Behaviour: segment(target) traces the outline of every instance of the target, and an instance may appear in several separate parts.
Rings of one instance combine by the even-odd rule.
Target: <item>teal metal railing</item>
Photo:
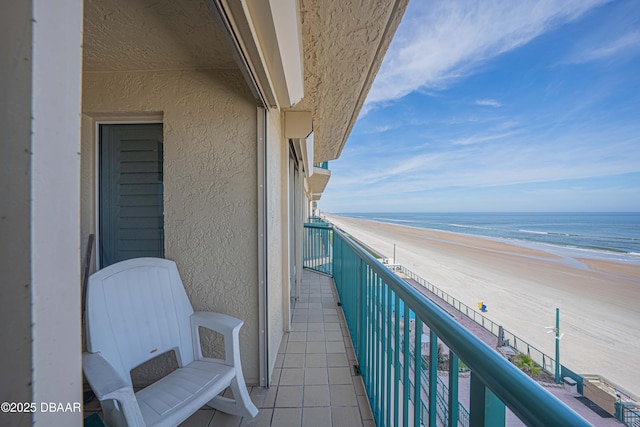
[[[623,404],[617,404],[617,411],[621,412],[619,413],[617,418],[621,421],[627,426],[634,427],[640,427],[640,407],[634,406],[630,406]]]
[[[324,161],[326,162],[314,163],[314,167],[317,167],[323,169],[328,170],[328,161]]]
[[[324,218],[317,216],[310,216],[307,222],[310,223],[322,223],[329,224]]]
[[[378,426],[452,426],[465,425],[458,398],[458,366],[460,359],[471,369],[468,426],[505,426],[505,405],[526,424],[532,426],[590,426],[587,422],[459,324],[435,304],[392,272],[337,228],[330,232],[330,225],[307,223],[305,229],[313,242],[305,256],[310,260],[325,259],[327,254],[333,267],[332,273],[352,340],[375,421]],[[455,375],[448,375],[447,391],[431,378],[438,378],[438,363],[429,363],[438,360],[438,344],[439,340],[449,348],[448,369]],[[328,238],[318,245],[319,238],[312,229],[326,230]],[[423,331],[429,342],[425,356],[422,351]],[[323,246],[327,239],[331,244],[332,250],[327,251]],[[446,393],[446,404],[437,398]],[[313,254],[314,247],[322,252]]]
[[[332,245],[333,230],[331,225],[320,218],[310,218],[314,222],[305,223],[304,228],[305,232],[303,242],[303,267],[318,272],[329,275],[333,274]]]

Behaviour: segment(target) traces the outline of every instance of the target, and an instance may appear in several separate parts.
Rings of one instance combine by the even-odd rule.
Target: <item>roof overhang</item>
[[[298,0],[208,0],[212,5],[224,17],[235,37],[244,60],[268,106],[274,108],[285,108],[292,107],[301,100],[304,95],[303,61],[299,6]]]
[[[386,51],[407,6],[409,0],[352,1],[300,0],[302,27],[302,43],[304,54],[304,98],[292,109],[296,111],[310,111],[313,117],[314,127],[315,162],[321,162],[338,158],[345,144],[363,105],[367,94],[379,69]]]

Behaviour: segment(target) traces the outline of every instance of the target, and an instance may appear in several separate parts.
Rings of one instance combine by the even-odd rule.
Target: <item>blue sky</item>
[[[640,0],[471,1],[451,0],[411,0],[361,113],[339,160],[328,163],[333,174],[318,206],[328,212],[369,212],[560,211],[640,211]]]

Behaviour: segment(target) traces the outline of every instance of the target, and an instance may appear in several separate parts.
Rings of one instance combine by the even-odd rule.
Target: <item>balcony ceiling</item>
[[[227,45],[222,33],[216,26],[210,11],[203,0],[84,0],[84,51],[83,66],[85,71],[132,71],[178,69],[232,69],[238,67]]]
[[[348,137],[392,37],[409,0],[350,0],[338,1],[316,0],[299,0],[303,51],[304,83],[304,98],[291,110],[312,112],[314,125],[314,161],[321,162],[338,158]],[[223,33],[217,26],[209,9],[203,0],[84,0],[84,57],[83,66],[85,71],[134,71],[188,69],[238,69]]]

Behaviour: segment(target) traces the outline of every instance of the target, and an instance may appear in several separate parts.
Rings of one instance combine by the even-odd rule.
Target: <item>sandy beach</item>
[[[483,301],[488,309],[487,316],[551,356],[555,354],[554,337],[543,327],[555,325],[555,307],[560,308],[560,331],[565,334],[561,342],[561,363],[578,373],[602,375],[633,393],[640,394],[640,265],[622,264],[603,260],[561,257],[543,251],[480,237],[421,229],[328,215],[333,223],[388,258],[392,258],[396,244],[396,261],[471,307],[476,307],[478,301]]]

